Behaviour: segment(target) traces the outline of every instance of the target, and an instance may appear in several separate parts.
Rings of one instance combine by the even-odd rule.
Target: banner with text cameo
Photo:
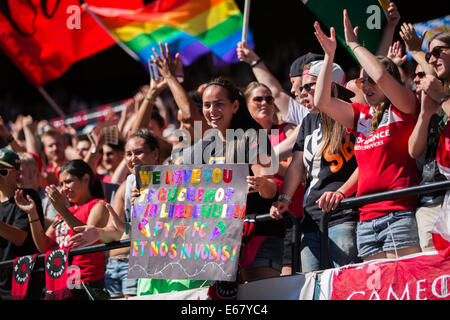
[[[141,194],[135,201],[132,214],[131,239],[131,246],[128,278],[181,279],[214,280],[234,281],[236,277],[248,189],[246,178],[249,173],[247,164],[219,164],[211,165],[145,166],[136,167],[136,184]]]

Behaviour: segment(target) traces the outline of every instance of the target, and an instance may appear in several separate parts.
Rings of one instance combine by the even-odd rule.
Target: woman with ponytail
[[[15,197],[16,204],[29,215],[33,240],[41,254],[56,249],[72,249],[68,242],[69,238],[75,234],[74,228],[78,226],[91,225],[98,227],[104,227],[108,220],[109,214],[103,203],[104,197],[101,182],[95,178],[90,166],[82,160],[70,160],[63,164],[59,172],[59,179],[61,187],[61,192],[53,185],[46,187],[47,196],[59,214],[54,222],[45,232],[40,222],[36,219],[37,215],[35,203],[30,197],[24,198],[22,191],[17,191]],[[104,281],[105,263],[104,252],[85,254],[73,256],[73,260],[67,264],[80,267],[82,287],[70,290],[71,299],[87,300],[91,296],[95,299],[105,299],[109,297],[104,287]],[[67,209],[65,198],[67,198],[72,205]]]
[[[327,37],[320,28],[319,23],[315,22],[315,34],[325,53],[324,65],[317,80],[314,101],[317,108],[326,113],[356,135],[356,141],[354,149],[359,171],[356,196],[410,187],[419,184],[415,162],[408,153],[408,141],[417,119],[419,104],[414,93],[402,84],[399,72],[394,63],[388,58],[375,56],[357,42],[357,27],[353,29],[346,10],[344,10],[344,30],[346,42],[361,65],[360,77],[357,82],[362,90],[367,104],[350,103],[331,97],[331,70],[337,43],[334,28],[330,29],[331,36]],[[414,203],[416,197],[404,197],[360,206],[360,221],[357,227],[357,235],[358,255],[364,260],[399,257],[420,251]]]

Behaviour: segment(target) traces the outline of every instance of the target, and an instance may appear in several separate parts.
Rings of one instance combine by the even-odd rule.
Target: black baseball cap
[[[291,64],[289,76],[292,77],[302,76],[303,72],[304,65],[305,65],[314,61],[319,60],[323,60],[325,56],[321,54],[309,53],[299,57]]]

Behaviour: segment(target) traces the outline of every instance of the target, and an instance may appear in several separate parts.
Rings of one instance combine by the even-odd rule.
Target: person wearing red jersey
[[[75,234],[74,228],[78,226],[87,225],[102,227],[106,225],[109,215],[103,203],[104,196],[98,193],[103,189],[97,187],[92,170],[89,165],[83,161],[78,159],[69,161],[62,165],[59,172],[59,179],[62,186],[62,193],[53,185],[46,187],[47,196],[59,214],[54,222],[45,232],[37,216],[35,203],[28,195],[25,199],[22,191],[16,191],[15,200],[18,206],[29,215],[29,220],[36,223],[31,223],[32,236],[38,250],[43,253],[58,247],[58,249],[70,249],[69,239]],[[85,254],[74,256],[71,264],[79,267],[81,272],[80,280],[94,299],[105,299],[109,297],[104,287],[105,260],[103,251],[98,253]],[[88,293],[83,289],[76,288],[71,290],[72,299],[88,299]],[[73,206],[67,208],[65,204],[65,196]]]
[[[398,67],[388,58],[375,56],[357,42],[357,27],[353,29],[346,10],[344,10],[344,30],[346,42],[362,67],[360,74],[359,84],[362,88],[367,105],[356,103],[348,103],[331,96],[331,70],[337,43],[334,28],[330,29],[331,36],[327,37],[320,28],[318,22],[314,24],[315,34],[325,53],[325,67],[321,69],[316,85],[314,100],[318,108],[343,125],[357,136],[354,149],[359,171],[356,196],[405,188],[419,184],[415,163],[408,153],[408,141],[417,119],[419,104],[413,92],[402,85]],[[415,216],[414,197],[404,197],[360,206],[360,221],[357,228],[358,255],[365,260],[397,257],[420,252],[417,224]]]

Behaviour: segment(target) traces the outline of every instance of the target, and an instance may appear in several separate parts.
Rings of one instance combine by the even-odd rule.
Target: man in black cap
[[[26,213],[21,210],[16,204],[14,199],[14,195],[17,188],[17,183],[20,173],[20,159],[14,151],[4,148],[0,150],[0,261],[4,261],[11,260],[17,257],[38,253],[33,241],[30,228],[30,222]],[[4,268],[0,270],[0,299],[9,299],[11,294],[12,278],[12,269],[6,269]],[[38,195],[34,190],[28,189],[24,189],[24,196],[30,195],[36,204],[41,223],[43,223],[43,213],[41,203]],[[29,289],[31,293],[31,297],[39,298],[40,289],[38,285],[34,286],[36,277],[32,277]],[[43,286],[43,281],[38,283]]]
[[[243,61],[249,64],[256,78],[259,82],[263,83],[269,87],[275,99],[275,103],[282,115],[283,121],[300,125],[304,117],[308,114],[308,110],[302,105],[302,99],[300,87],[302,86],[302,75],[304,65],[317,60],[323,60],[324,55],[309,53],[297,58],[291,65],[290,69],[291,93],[295,98],[294,100],[288,93],[286,93],[279,82],[271,73],[259,56],[247,45],[245,41],[243,41],[238,43],[237,50],[237,56]]]

